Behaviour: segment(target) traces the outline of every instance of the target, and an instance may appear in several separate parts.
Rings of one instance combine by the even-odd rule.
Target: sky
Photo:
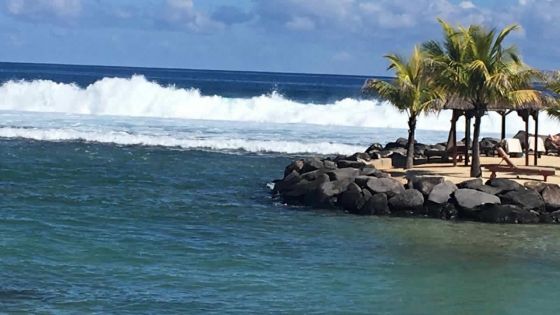
[[[455,24],[481,23],[489,27],[502,27],[515,22],[523,27],[509,39],[518,46],[526,63],[542,70],[555,70],[560,68],[560,0],[308,0],[0,0],[0,61],[207,69],[318,73],[375,75],[389,75],[383,55],[390,53],[408,54],[414,45],[426,40],[441,38],[441,31],[436,19],[441,18]]]

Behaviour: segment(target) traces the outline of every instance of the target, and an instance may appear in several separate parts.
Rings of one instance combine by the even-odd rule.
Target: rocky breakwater
[[[448,220],[468,220],[495,223],[560,223],[560,186],[543,183],[529,183],[522,185],[512,180],[496,178],[484,183],[482,179],[471,179],[456,185],[440,176],[408,176],[405,184],[386,173],[371,166],[359,154],[348,157],[340,157],[334,160],[328,159],[311,158],[303,160],[296,160],[286,167],[283,179],[274,181],[273,195],[289,205],[300,205],[324,209],[341,209],[352,214],[365,215],[416,216],[430,217]]]

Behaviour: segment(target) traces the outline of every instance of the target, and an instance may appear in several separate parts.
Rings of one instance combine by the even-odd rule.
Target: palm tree
[[[560,91],[560,70],[559,72],[555,73],[549,77],[547,87],[554,95],[557,99],[559,99]],[[550,106],[547,110],[548,114],[556,118],[560,118],[560,108],[558,103],[557,102],[556,106]]]
[[[451,26],[448,22],[437,19],[442,27],[444,35],[444,42],[430,41],[423,44],[423,49],[426,54],[436,83],[448,96],[448,100],[460,100],[471,105],[472,113],[475,119],[472,143],[472,161],[470,174],[473,178],[482,176],[479,148],[479,141],[482,117],[487,111],[489,105],[496,104],[509,104],[513,108],[528,104],[543,104],[542,93],[531,87],[531,80],[539,74],[531,69],[522,62],[515,46],[504,47],[504,41],[510,33],[518,29],[517,24],[506,27],[499,32],[494,29],[488,30],[480,25],[472,25],[468,28]]]
[[[437,90],[433,85],[433,81],[427,76],[424,55],[418,47],[415,47],[412,54],[409,59],[393,54],[385,56],[389,63],[388,70],[394,70],[396,78],[391,82],[380,80],[368,80],[365,87],[366,91],[372,91],[376,93],[382,98],[392,103],[396,108],[402,112],[406,112],[408,116],[408,137],[407,156],[405,168],[408,169],[413,167],[414,148],[416,124],[419,115],[435,109],[433,105],[441,98]]]

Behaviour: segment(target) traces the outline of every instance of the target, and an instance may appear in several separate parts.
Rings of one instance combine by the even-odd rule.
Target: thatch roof
[[[502,102],[493,102],[487,105],[487,111],[498,111],[519,110],[523,110],[527,109],[532,110],[543,110],[549,106],[554,105],[554,99],[547,95],[543,95],[543,100],[542,104],[530,103],[526,103],[521,105],[515,106],[511,104]],[[463,98],[457,97],[450,97],[445,103],[442,107],[443,109],[466,110],[470,110],[474,109],[472,103],[468,101]]]

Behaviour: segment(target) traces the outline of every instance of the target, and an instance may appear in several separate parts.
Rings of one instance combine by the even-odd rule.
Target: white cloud
[[[81,0],[7,0],[5,4],[8,13],[15,16],[22,16],[36,19],[46,15],[49,15],[61,18],[70,18],[77,17],[80,15],[82,8]]]
[[[458,5],[463,9],[473,9],[477,7],[470,1],[463,1]]]
[[[310,18],[306,17],[302,17],[296,16],[297,17],[293,17],[290,21],[286,22],[286,27],[291,30],[311,31],[315,29],[315,23]]]
[[[204,33],[213,31],[218,29],[222,29],[225,25],[212,19],[203,12],[196,9],[193,0],[167,0],[164,19],[170,24],[184,27],[190,31]]]

